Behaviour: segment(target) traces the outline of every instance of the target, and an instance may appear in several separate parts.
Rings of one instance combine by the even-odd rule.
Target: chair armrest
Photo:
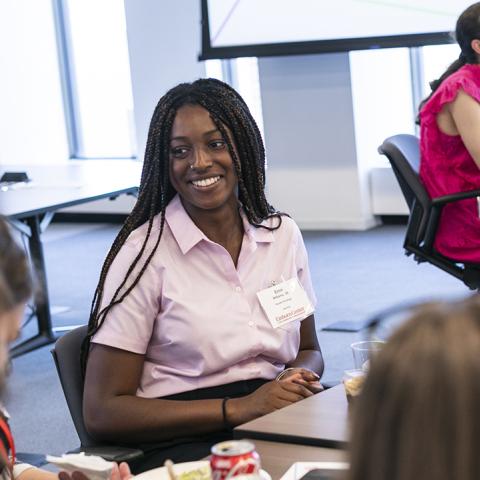
[[[466,192],[461,192],[453,194],[443,196],[432,199],[432,206],[436,207],[445,205],[446,204],[465,199],[473,198],[479,196],[480,196],[480,189],[470,191]]]
[[[142,450],[117,446],[96,446],[92,447],[80,447],[67,453],[85,453],[85,455],[92,455],[99,456],[108,461],[114,461],[118,463],[123,462],[129,462],[140,459],[144,456],[144,452]]]

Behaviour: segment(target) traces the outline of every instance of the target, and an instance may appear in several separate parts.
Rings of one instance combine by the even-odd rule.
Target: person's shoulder
[[[142,247],[148,234],[150,223],[151,222],[147,221],[132,231],[127,238],[124,245],[132,249],[139,251]],[[149,237],[149,244],[156,241],[161,227],[161,214],[159,213],[153,217],[152,224]],[[164,232],[166,228],[166,223],[165,221]]]
[[[459,78],[466,77],[470,78],[479,79],[480,77],[480,65],[478,64],[467,64],[463,66],[458,70],[451,76],[455,75]]]
[[[444,94],[439,97],[445,101],[450,99],[452,100],[456,98],[456,96],[461,89],[463,91],[468,95],[474,98],[475,100],[480,101],[480,65],[466,64],[456,72],[446,79],[446,83],[443,89]]]
[[[440,85],[438,90],[455,89],[455,90],[460,88],[467,83],[473,83],[479,85],[480,83],[480,65],[466,64],[459,69],[444,80]]]
[[[274,235],[290,235],[295,236],[300,234],[300,230],[297,224],[293,218],[288,215],[284,213],[280,213],[268,218],[261,224],[265,226],[272,229]]]
[[[430,98],[424,105],[420,113],[422,119],[422,123],[432,121],[445,104],[453,102],[456,98],[459,90],[463,90],[468,94],[476,99],[480,99],[480,66],[468,64],[463,66],[444,80]]]
[[[287,214],[283,214],[279,217],[281,218],[283,228],[290,230],[297,231],[300,229],[294,219]]]

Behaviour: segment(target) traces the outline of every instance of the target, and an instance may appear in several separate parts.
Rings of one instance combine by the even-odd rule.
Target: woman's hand
[[[226,407],[226,416],[229,423],[233,426],[241,424],[304,399],[313,395],[310,389],[299,382],[287,381],[283,382],[275,381],[271,381],[258,388],[256,391],[244,397],[228,400]]]
[[[128,480],[133,478],[128,463],[123,462],[119,465],[115,462],[111,473],[110,480]],[[70,474],[64,471],[62,471],[58,474],[59,480],[89,480],[87,475],[80,471],[75,471]]]
[[[133,476],[130,470],[129,465],[125,462],[123,462],[118,465],[119,464],[115,463],[111,474],[110,480],[129,480],[129,479],[133,478]]]
[[[296,383],[303,386],[307,389],[314,394],[318,393],[325,390],[319,381],[319,377],[316,373],[311,370],[304,368],[290,368],[281,373],[279,377],[279,382],[287,382]]]

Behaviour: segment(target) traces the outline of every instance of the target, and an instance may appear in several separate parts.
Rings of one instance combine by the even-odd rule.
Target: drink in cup
[[[352,399],[359,395],[366,377],[366,372],[361,369],[354,369],[348,370],[344,371],[343,382],[348,402],[351,403]]]

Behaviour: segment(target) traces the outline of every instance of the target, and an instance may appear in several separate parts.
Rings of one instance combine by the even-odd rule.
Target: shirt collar
[[[177,193],[167,206],[165,216],[166,221],[183,254],[185,254],[192,248],[202,240],[209,240],[204,234],[194,223],[185,210],[181,202],[179,195]]]
[[[167,206],[165,216],[166,221],[171,231],[181,250],[184,255],[196,245],[203,240],[211,242],[201,230],[194,223],[185,210],[177,193]],[[251,241],[258,243],[269,243],[274,241],[274,236],[272,231],[262,228],[255,227],[249,223],[246,215],[241,206],[239,206],[240,213],[244,228],[245,233]]]
[[[257,243],[270,243],[274,241],[274,236],[272,231],[265,228],[256,227],[249,223],[248,219],[242,207],[240,207],[240,213],[242,220],[244,228],[245,234],[253,241]],[[268,222],[262,222],[264,224]]]

